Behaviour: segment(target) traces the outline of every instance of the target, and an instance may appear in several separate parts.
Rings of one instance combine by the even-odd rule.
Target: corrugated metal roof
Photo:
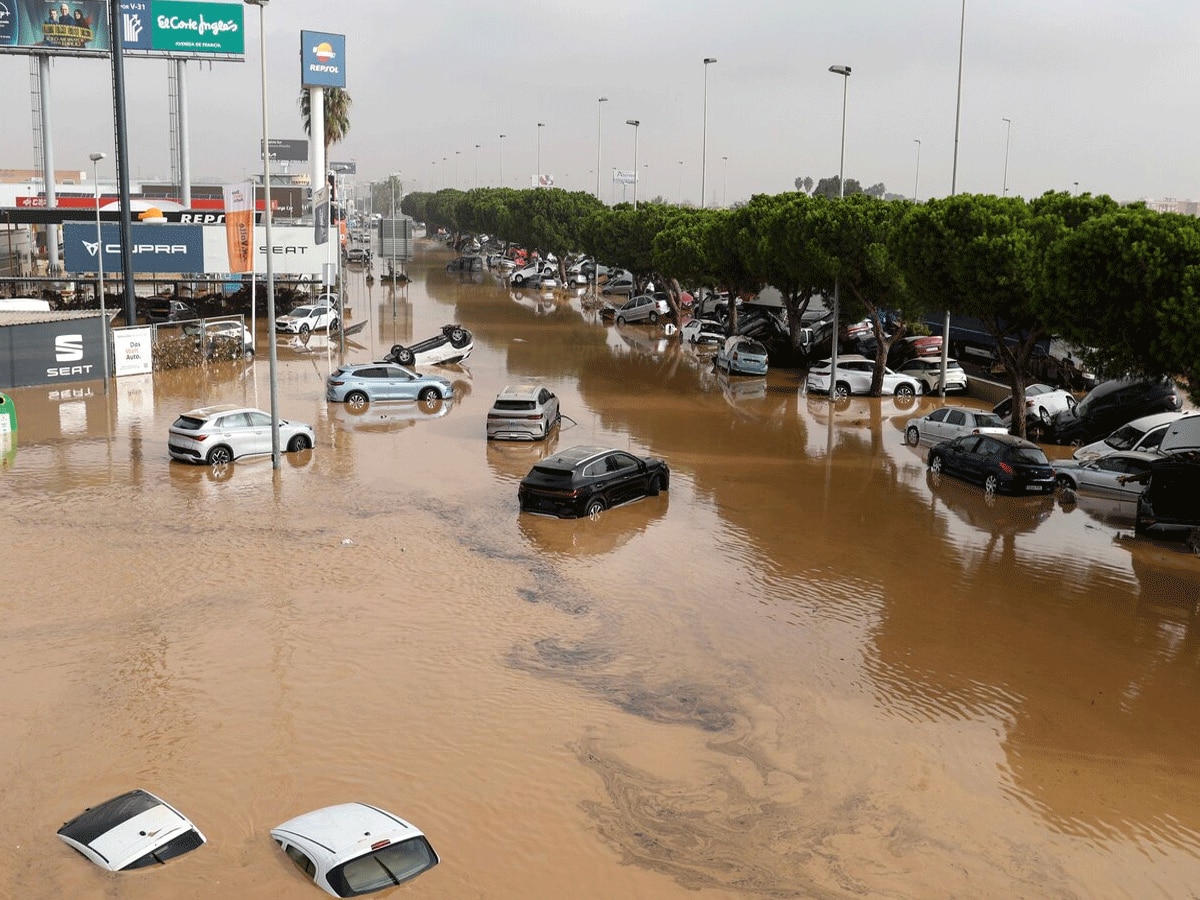
[[[9,312],[0,311],[0,327],[47,323],[92,318],[99,318],[101,314],[99,310],[77,310],[75,311]]]

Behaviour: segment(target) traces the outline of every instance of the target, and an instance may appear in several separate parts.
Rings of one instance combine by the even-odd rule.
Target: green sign
[[[152,46],[155,51],[184,54],[211,53],[244,54],[244,30],[243,5],[239,3],[198,2],[194,0],[154,0],[152,7],[153,23]]]

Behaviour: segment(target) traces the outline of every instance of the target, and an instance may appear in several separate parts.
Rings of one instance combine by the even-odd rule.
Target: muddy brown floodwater
[[[903,443],[903,422],[937,402],[856,399],[837,410],[800,392],[795,371],[730,382],[713,374],[709,358],[646,327],[605,327],[573,297],[510,293],[489,275],[465,281],[444,271],[447,251],[424,243],[409,286],[394,291],[351,272],[350,321],[369,321],[346,353],[360,361],[459,321],[476,336],[472,358],[450,373],[460,396],[430,414],[404,404],[376,405],[359,417],[323,400],[323,378],[338,359],[322,337],[279,348],[280,414],[315,423],[318,445],[272,471],[269,460],[238,462],[223,473],[169,462],[165,430],[180,411],[219,401],[269,406],[267,359],[116,381],[107,400],[98,383],[69,391],[15,390],[20,439],[0,471],[0,523],[5,537],[0,634],[0,894],[6,897],[259,898],[321,896],[271,843],[269,829],[299,812],[359,799],[405,815],[427,832],[443,864],[391,894],[413,898],[1186,897],[1200,879],[1199,559],[1129,540],[1130,511],[1110,504],[984,498],[978,488],[928,482],[922,454]],[[543,453],[579,443],[604,443],[665,457],[673,472],[670,492],[578,523],[517,515],[516,482]],[[156,869],[109,876],[58,842],[54,830],[85,807],[137,786],[156,792],[188,814],[210,839],[204,848]],[[536,379],[552,384],[570,421],[544,446],[487,445],[485,411],[502,385]]]

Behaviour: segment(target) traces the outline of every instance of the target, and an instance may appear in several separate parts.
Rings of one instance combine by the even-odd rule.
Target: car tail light
[[[999,464],[999,468],[1005,473],[1009,475],[1014,474],[1014,469],[1009,463],[1001,461]]]
[[[332,380],[328,383],[332,386],[341,386],[346,383],[343,381],[336,380]]]
[[[370,845],[370,848],[372,851],[377,850],[390,845],[391,841],[388,839],[375,842]]]

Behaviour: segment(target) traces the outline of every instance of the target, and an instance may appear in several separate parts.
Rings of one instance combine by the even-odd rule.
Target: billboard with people
[[[37,52],[77,55],[94,55],[108,52],[109,42],[107,3],[102,0],[6,0],[0,6],[0,53],[5,51],[22,53]]]

